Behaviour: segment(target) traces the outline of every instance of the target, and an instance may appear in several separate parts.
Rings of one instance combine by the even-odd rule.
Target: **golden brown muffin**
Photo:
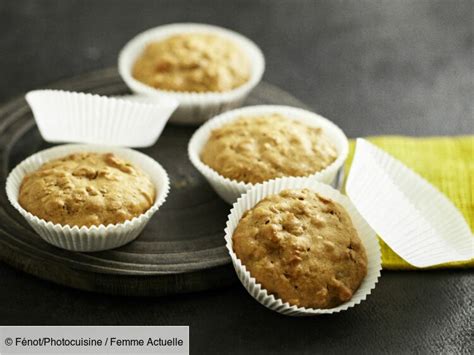
[[[134,64],[132,73],[134,78],[148,85],[158,89],[185,92],[222,92],[231,90],[240,86],[250,79],[250,61],[244,52],[233,42],[225,38],[213,34],[193,33],[186,33],[172,36],[161,41],[148,44],[143,52]]]
[[[248,117],[242,117],[212,131],[210,137],[201,151],[201,160],[207,165],[223,176],[230,179],[254,184],[275,178],[287,176],[306,176],[316,173],[331,164],[338,156],[335,148],[321,128],[311,127],[278,114],[269,114],[264,116]]]
[[[148,210],[154,204],[156,193],[155,188],[149,177],[142,171],[111,153],[102,154],[96,153],[76,153],[45,163],[36,171],[25,176],[20,187],[19,202],[23,208],[39,218],[63,225],[80,226],[104,225],[121,223],[140,215]]]
[[[244,214],[233,234],[233,248],[237,256],[256,280],[270,293],[293,305],[315,308],[333,308],[349,300],[360,285],[367,272],[367,258],[365,250],[348,214],[342,206],[307,189],[286,190],[277,195],[268,196]]]

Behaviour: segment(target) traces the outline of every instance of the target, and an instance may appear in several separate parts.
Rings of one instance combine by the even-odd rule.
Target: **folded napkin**
[[[371,142],[396,158],[427,180],[447,196],[462,213],[472,232],[474,229],[474,136],[442,137],[431,137],[419,138],[396,136],[380,136],[366,138]],[[412,270],[417,268],[409,264],[397,255],[389,246],[379,239],[382,252],[382,264],[384,269],[401,270]],[[474,268],[474,259],[438,265],[431,268]],[[346,178],[352,162],[356,142],[351,140],[349,154],[345,168]]]

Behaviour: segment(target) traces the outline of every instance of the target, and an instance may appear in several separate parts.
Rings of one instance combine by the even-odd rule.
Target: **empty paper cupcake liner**
[[[416,267],[426,267],[449,262],[467,260],[474,258],[474,239],[469,227],[460,212],[449,199],[424,179],[385,152],[363,139],[358,139],[354,158],[348,178],[346,188],[346,192],[359,211],[387,244],[401,257],[406,261]]]
[[[264,57],[260,49],[251,41],[245,37],[230,30],[215,26],[190,23],[180,23],[161,26],[150,29],[138,35],[127,43],[120,53],[118,61],[119,72],[123,80],[134,93],[147,96],[154,99],[162,97],[169,97],[175,99],[179,102],[179,107],[169,121],[184,124],[199,124],[220,113],[240,106],[249,93],[261,80],[265,67]],[[141,55],[147,44],[164,39],[172,35],[182,33],[210,33],[224,37],[236,43],[247,55],[251,63],[251,75],[249,81],[237,88],[224,92],[209,92],[203,93],[160,90],[147,85],[135,79],[132,75],[132,68],[137,58]]]
[[[343,196],[340,192],[327,185],[308,178],[290,178],[272,180],[255,186],[237,200],[230,213],[225,230],[225,242],[238,277],[251,296],[264,306],[272,310],[286,315],[297,316],[306,316],[320,314],[329,314],[344,311],[355,306],[365,300],[375,287],[381,272],[381,253],[376,234],[367,223],[347,197]],[[268,195],[276,194],[286,189],[300,189],[307,188],[342,205],[349,214],[361,240],[366,250],[368,261],[367,274],[358,289],[350,300],[334,308],[328,309],[319,309],[300,307],[288,303],[267,292],[250,273],[234,252],[232,237],[235,229],[244,213]]]
[[[69,250],[87,252],[97,251],[115,248],[134,240],[140,233],[154,214],[165,201],[169,191],[169,180],[166,172],[159,163],[144,154],[130,149],[113,147],[88,145],[63,145],[44,150],[33,155],[26,159],[14,168],[7,178],[6,191],[10,203],[15,207],[42,239],[58,247]],[[123,223],[88,227],[83,227],[55,224],[36,217],[22,207],[18,202],[20,186],[25,175],[36,170],[46,162],[78,152],[109,152],[114,153],[138,167],[148,174],[155,186],[157,194],[154,204],[143,214]]]
[[[314,113],[301,109],[287,106],[269,105],[261,105],[257,106],[249,106],[224,113],[210,120],[200,127],[194,134],[189,142],[188,151],[189,158],[198,171],[204,176],[218,194],[227,202],[231,204],[235,202],[239,196],[251,188],[254,184],[232,180],[223,176],[202,162],[200,156],[201,151],[209,138],[213,130],[243,116],[253,116],[266,114],[279,113],[286,117],[313,127],[321,127],[324,132],[335,145],[338,155],[336,160],[324,169],[316,173],[309,176],[320,182],[331,184],[336,180],[339,170],[342,169],[348,153],[348,140],[340,128],[330,121]]]
[[[178,105],[177,101],[171,98],[161,98],[152,103],[126,100],[90,94],[57,90],[38,90],[27,93],[26,99],[30,106],[42,137],[49,142],[57,143],[61,142],[86,143],[134,147],[147,147],[155,144],[169,118]]]

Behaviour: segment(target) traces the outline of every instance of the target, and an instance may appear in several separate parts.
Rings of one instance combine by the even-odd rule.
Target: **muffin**
[[[146,212],[154,203],[157,192],[149,176],[128,162],[111,153],[100,154],[87,152],[71,154],[59,159],[52,160],[44,164],[37,170],[25,176],[21,184],[19,194],[19,204],[26,210],[37,217],[56,224],[75,226],[85,226],[117,224],[130,220]]]
[[[250,60],[241,48],[234,42],[222,36],[208,33],[184,33],[173,35],[163,40],[149,43],[133,65],[132,74],[135,79],[147,85],[157,89],[182,92],[223,92],[232,90],[244,84],[250,79],[251,71]]]
[[[287,176],[308,176],[324,169],[337,159],[337,150],[321,127],[312,127],[303,123],[288,118],[277,113],[255,116],[244,116],[213,130],[210,135],[200,154],[201,161],[224,177],[241,182],[256,184],[271,179]]]
[[[283,190],[278,194],[267,196],[251,209],[244,213],[232,235],[233,250],[249,272],[269,293],[292,305],[322,309],[332,308],[350,300],[367,274],[367,254],[347,211],[339,204],[308,189]]]

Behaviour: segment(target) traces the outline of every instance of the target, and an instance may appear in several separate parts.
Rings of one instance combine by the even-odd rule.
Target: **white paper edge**
[[[416,267],[427,267],[449,262],[471,260],[474,256],[474,239],[469,227],[460,212],[448,198],[427,181],[394,158],[374,145],[363,139],[358,138],[354,158],[346,185],[346,192],[359,211],[384,241],[396,253],[407,262]]]
[[[127,100],[119,97],[108,97],[86,93],[47,89],[45,90],[36,90],[28,92],[25,97],[32,110],[37,125],[42,136],[46,141],[54,143],[83,143],[135,147],[148,147],[154,145],[160,136],[168,120],[177,107],[179,102],[172,98],[162,98],[152,103]]]

